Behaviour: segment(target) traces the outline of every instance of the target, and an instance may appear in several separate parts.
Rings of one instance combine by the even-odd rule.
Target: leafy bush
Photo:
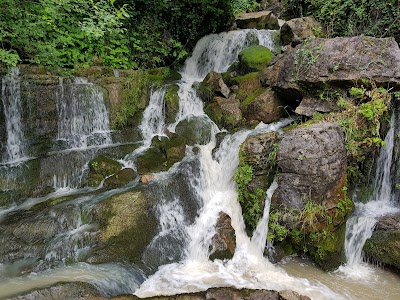
[[[305,0],[301,1],[295,0],[282,0],[283,15],[290,18],[313,15],[315,17],[325,25],[328,35],[333,36],[352,36],[362,34],[380,37],[394,36],[400,32],[400,2],[397,0],[388,0],[384,1],[376,0]]]
[[[124,36],[125,31],[122,25],[122,20],[128,17],[124,5],[117,9],[113,6],[114,0],[90,0],[86,1],[74,0],[63,0],[55,1],[47,0],[29,1],[3,0],[0,15],[0,45],[3,50],[0,56],[0,62],[9,65],[15,65],[19,60],[27,62],[57,67],[72,67],[76,65],[88,65],[94,60],[99,60],[116,67],[128,67],[129,63],[126,56],[128,52],[127,41]]]

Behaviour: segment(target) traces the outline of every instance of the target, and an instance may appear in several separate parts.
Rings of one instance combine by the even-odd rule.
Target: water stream
[[[268,224],[270,199],[278,183],[273,183],[267,191],[264,213],[252,238],[247,236],[233,178],[239,162],[238,154],[240,145],[249,135],[280,130],[294,120],[288,118],[272,124],[261,124],[253,130],[241,130],[231,135],[227,134],[220,144],[216,137],[220,130],[213,124],[210,142],[204,145],[187,146],[185,159],[171,167],[169,171],[157,174],[152,188],[158,199],[154,209],[159,221],[158,231],[144,251],[141,265],[106,264],[92,265],[81,262],[94,245],[93,237],[99,226],[91,216],[96,204],[110,197],[130,190],[138,185],[138,179],[120,188],[104,191],[99,188],[78,188],[85,163],[98,152],[90,152],[90,147],[109,146],[113,143],[110,133],[108,112],[101,89],[82,78],[78,78],[71,84],[60,80],[58,95],[58,138],[63,150],[50,155],[46,169],[55,191],[41,197],[31,197],[20,203],[0,209],[0,222],[17,215],[23,216],[33,224],[47,226],[52,235],[47,241],[42,261],[37,261],[33,248],[21,261],[0,264],[0,299],[60,282],[81,281],[93,284],[105,297],[125,293],[133,293],[139,297],[201,291],[211,287],[226,287],[284,290],[291,289],[315,299],[376,299],[380,295],[393,300],[399,292],[398,275],[376,269],[366,285],[358,279],[347,280],[346,271],[333,273],[322,272],[310,262],[296,258],[289,258],[274,266],[264,255]],[[198,42],[191,57],[187,60],[181,73],[182,79],[178,82],[179,110],[173,123],[167,125],[165,118],[164,87],[152,90],[149,104],[145,111],[139,128],[143,137],[142,146],[120,161],[134,167],[134,158],[149,148],[154,137],[166,135],[167,131],[173,132],[180,121],[193,116],[205,116],[202,102],[196,94],[194,83],[201,82],[210,71],[225,72],[238,57],[239,51],[253,44],[262,44],[274,51],[273,38],[276,32],[265,30],[239,30],[205,37]],[[372,230],[377,217],[388,210],[393,211],[390,172],[394,140],[394,126],[392,126],[386,138],[386,147],[382,149],[378,166],[375,198],[367,204],[358,204],[355,215],[349,221],[346,242],[346,252],[349,258],[347,268],[360,265],[361,255],[360,241]],[[215,225],[221,212],[228,214],[235,230],[237,247],[232,260],[209,260],[210,245],[215,232]],[[13,135],[7,139],[6,161],[24,158],[23,135],[12,129]],[[2,100],[6,95],[18,95],[18,71],[3,78]],[[76,152],[82,159],[67,172],[47,167]],[[38,205],[62,198],[68,199],[40,211],[33,218],[31,212]],[[373,292],[378,287],[378,281],[385,290],[384,294]],[[6,119],[17,118],[11,123],[20,124],[20,116],[9,117],[6,111]],[[20,276],[23,270],[33,267],[34,272]]]
[[[392,174],[394,166],[393,162],[396,128],[396,113],[393,112],[390,123],[390,128],[385,139],[385,145],[381,148],[377,163],[374,187],[374,192],[367,203],[355,202],[356,207],[354,212],[347,222],[346,228],[345,252],[347,261],[345,265],[340,267],[339,271],[344,273],[351,277],[360,277],[362,278],[370,276],[375,270],[366,263],[365,264],[362,250],[367,239],[371,237],[376,223],[379,217],[400,211],[396,204],[394,190],[394,186]]]
[[[5,119],[7,136],[7,141],[5,154],[3,158],[3,162],[12,163],[18,162],[20,160],[25,157],[24,140],[24,136],[21,119],[22,109],[20,85],[19,68],[13,67],[7,75],[2,78],[2,93],[1,97],[4,110]]]

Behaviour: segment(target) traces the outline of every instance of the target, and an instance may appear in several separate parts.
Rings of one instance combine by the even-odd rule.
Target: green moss
[[[259,88],[257,89],[251,93],[247,95],[245,99],[241,102],[241,110],[245,110],[248,106],[249,105],[260,95],[266,90],[262,88]],[[240,99],[240,94],[239,97]],[[240,93],[240,90],[239,91]]]
[[[393,266],[400,270],[400,231],[388,231],[378,230],[380,231],[375,231],[371,238],[366,241],[364,248],[365,253],[370,257],[379,262],[389,265]]]
[[[103,156],[99,156],[89,162],[89,166],[88,183],[89,186],[98,186],[104,178],[119,171],[122,167],[122,164],[110,158]]]
[[[136,126],[140,119],[141,114],[148,104],[150,95],[150,87],[160,87],[164,84],[174,79],[179,79],[180,75],[176,71],[172,71],[167,68],[160,68],[158,69],[152,69],[140,71],[136,71],[128,76],[123,82],[121,92],[121,100],[113,110],[111,118],[112,120],[112,127],[116,129],[122,129],[128,126]]]
[[[259,71],[263,69],[268,66],[274,55],[271,50],[266,47],[259,45],[255,45],[257,46],[252,46],[243,50],[239,54],[239,66],[238,68],[240,73],[245,74],[254,71]]]
[[[166,116],[167,122],[172,123],[175,119],[177,112],[178,114],[179,108],[179,99],[178,92],[179,88],[178,85],[174,84],[167,87],[164,97],[166,112]]]

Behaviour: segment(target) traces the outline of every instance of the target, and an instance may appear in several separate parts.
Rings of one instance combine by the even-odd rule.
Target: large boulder
[[[231,220],[230,216],[224,213],[220,213],[216,225],[216,233],[212,239],[212,243],[210,247],[210,260],[221,259],[230,259],[233,257],[236,247],[236,240],[235,231],[231,224]]]
[[[302,18],[298,18],[292,19],[284,23],[281,28],[281,39],[283,45],[287,45],[292,44],[290,45],[294,47],[299,44],[303,42],[306,38],[313,37],[322,37],[323,33],[323,29],[321,24],[313,17],[304,17]]]
[[[281,169],[278,179],[279,188],[275,191],[273,199],[275,204],[286,206],[290,208],[303,209],[307,201],[312,201],[320,204],[324,204],[328,207],[334,207],[339,200],[343,198],[342,188],[346,185],[346,171],[347,165],[343,131],[337,123],[319,123],[305,128],[300,128],[292,130],[284,134],[278,149],[277,158],[278,167]]]
[[[364,246],[364,250],[366,255],[376,261],[384,264],[393,266],[400,270],[400,214],[382,216],[377,223],[371,238],[367,240]]]
[[[153,201],[142,191],[131,191],[110,197],[96,206],[94,219],[101,225],[96,237],[97,243],[87,261],[91,263],[120,262],[129,262],[138,263],[144,250],[152,239],[157,229],[158,222],[153,212]]]
[[[270,86],[277,91],[279,96],[293,102],[300,99],[304,96],[318,97],[322,90],[329,88],[349,88],[358,83],[364,85],[372,82],[379,86],[400,88],[400,48],[393,38],[376,38],[364,36],[356,36],[354,37],[339,37],[331,39],[324,39],[318,38],[309,40],[284,53],[272,66],[263,71],[260,77],[263,84]]]
[[[278,186],[274,193],[272,198],[269,229],[270,238],[278,242],[277,247],[284,249],[289,254],[295,252],[306,252],[323,270],[333,270],[343,263],[344,257],[343,252],[346,222],[354,206],[352,202],[346,195],[346,180],[347,162],[344,144],[344,135],[338,124],[321,122],[304,128],[297,128],[284,134],[277,153],[277,162],[280,172],[277,180]]]
[[[278,18],[270,11],[261,11],[259,12],[247,13],[243,14],[236,19],[236,23],[238,28],[248,29],[252,28],[259,29],[279,29],[279,27]]]

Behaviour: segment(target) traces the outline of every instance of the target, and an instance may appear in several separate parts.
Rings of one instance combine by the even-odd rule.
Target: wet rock
[[[224,288],[211,288],[206,291],[202,292],[193,293],[187,294],[183,294],[168,296],[158,296],[146,298],[139,298],[135,296],[131,295],[127,295],[119,296],[111,298],[117,300],[137,300],[141,299],[164,300],[229,300],[298,300],[310,300],[310,298],[306,296],[301,295],[295,292],[287,291],[278,292],[271,290],[256,290],[246,289]],[[105,298],[85,298],[85,300],[102,300]]]
[[[309,297],[301,295],[299,293],[292,291],[288,290],[284,290],[284,291],[279,292],[279,300],[311,300]]]
[[[196,117],[198,116],[192,116],[178,123],[175,130],[176,134],[183,138],[187,145],[193,145],[197,144],[202,145],[209,143],[211,139],[212,125],[211,121],[207,118],[202,116]]]
[[[209,72],[211,73],[208,73],[204,80],[197,86],[197,93],[202,100],[206,102],[211,100],[215,96],[221,96],[227,98],[229,97],[230,91],[229,87],[226,84],[221,74],[219,73],[213,72]]]
[[[145,174],[140,176],[140,182],[144,184],[148,184],[149,183],[155,179],[155,175],[153,174]]]
[[[101,182],[104,179],[108,176],[116,173],[121,170],[122,164],[108,157],[104,156],[99,156],[89,162],[89,166],[88,183],[89,186],[98,186]]]
[[[136,173],[133,169],[129,168],[125,168],[123,169],[118,171],[111,176],[105,179],[104,184],[105,187],[109,188],[113,188],[124,185],[134,180],[137,174]]]
[[[99,291],[95,287],[88,283],[78,282],[72,283],[65,283],[57,284],[51,287],[40,289],[14,298],[10,298],[10,300],[66,300],[64,299],[73,300],[77,300],[95,297],[99,297],[100,295]]]
[[[305,96],[318,97],[321,89],[332,88],[351,88],[358,82],[368,85],[368,82],[373,82],[378,86],[400,88],[400,48],[393,38],[377,38],[362,36],[354,37],[339,37],[331,39],[313,39],[296,46],[293,50],[285,52],[272,66],[264,70],[260,76],[260,80],[266,85],[270,86],[278,92],[278,96],[283,98],[294,104]]]
[[[179,99],[178,92],[179,88],[178,85],[174,84],[169,86],[168,86],[164,95],[165,107],[165,115],[167,123],[173,123],[175,120],[176,114],[178,113],[179,109]]]
[[[205,111],[208,116],[221,128],[232,129],[239,125],[242,118],[242,113],[240,107],[240,100],[234,97],[228,99],[220,97],[215,97],[213,102],[209,104],[205,107]]]
[[[246,106],[244,114],[247,123],[257,123],[261,122],[266,123],[271,123],[277,121],[283,117],[285,113],[282,102],[277,96],[275,92],[269,89],[267,89],[259,95],[255,97],[255,99]]]
[[[240,159],[238,169],[236,175],[240,181],[236,181],[239,187],[239,197],[241,206],[248,235],[252,235],[253,229],[254,231],[265,205],[265,192],[271,184],[276,174],[276,156],[279,139],[277,132],[272,132],[255,135],[248,137],[241,146],[239,154]],[[251,170],[251,179],[248,175],[249,170]],[[245,174],[241,175],[244,170]]]
[[[238,28],[246,29],[250,28],[261,29],[279,29],[279,25],[277,17],[270,11],[259,11],[261,12],[247,13],[243,14],[236,19],[236,23]]]
[[[233,257],[236,247],[236,238],[235,231],[231,224],[231,220],[230,216],[224,213],[220,213],[215,227],[216,229],[216,233],[212,239],[212,243],[210,247],[210,257],[209,255],[210,260],[221,259],[230,259]]]
[[[344,144],[344,135],[342,130],[338,124],[334,123],[318,123],[305,128],[298,128],[284,134],[278,149],[277,158],[278,166],[281,170],[278,180],[279,187],[275,192],[273,198],[274,202],[278,205],[283,205],[291,208],[302,209],[306,204],[307,200],[317,203],[323,203],[328,207],[332,207],[343,198],[343,194],[342,189],[345,185],[346,170],[347,166],[346,155]]]
[[[371,238],[367,240],[364,246],[364,250],[366,255],[371,258],[375,261],[388,265],[392,266],[400,270],[400,214],[396,214],[394,215],[388,215],[380,218],[377,223]]]
[[[91,263],[120,262],[139,262],[139,261],[144,250],[151,240],[155,233],[158,222],[152,211],[154,203],[151,197],[146,196],[145,192],[137,191],[130,191],[117,195],[113,196],[100,203],[95,209],[95,219],[100,225],[96,238],[97,244],[87,261]]]
[[[240,52],[238,57],[239,63],[237,68],[241,74],[246,74],[252,72],[261,70],[268,66],[274,56],[274,55],[270,49],[264,46],[260,45],[256,45],[248,47]]]
[[[138,157],[136,163],[137,169],[139,174],[154,173],[168,170],[173,164],[182,160],[185,155],[186,147],[186,140],[182,137],[176,134],[171,134],[169,138],[165,137],[157,137],[153,138],[151,147],[142,155]]]
[[[306,38],[315,37],[323,37],[323,29],[321,24],[313,17],[304,17],[300,18],[292,19],[286,22],[282,25],[281,32],[281,39],[283,45],[287,45],[291,44],[292,48],[299,44],[303,42]]]

